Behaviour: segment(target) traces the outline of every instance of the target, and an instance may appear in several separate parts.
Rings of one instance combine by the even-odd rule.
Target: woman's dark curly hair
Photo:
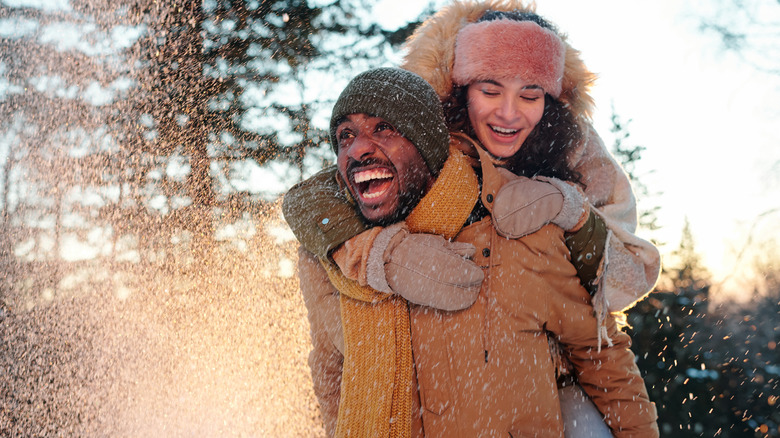
[[[583,138],[583,133],[574,115],[565,104],[546,93],[542,118],[529,135],[518,152],[507,160],[506,167],[515,174],[530,177],[537,175],[551,177],[582,184],[582,175],[570,167],[567,160],[568,154]],[[456,86],[443,102],[446,121],[450,131],[462,132],[477,140],[468,116],[467,86]],[[528,12],[507,12],[489,11],[477,21],[487,21],[506,18],[521,21],[533,21],[541,26],[555,31],[554,27],[538,15]]]

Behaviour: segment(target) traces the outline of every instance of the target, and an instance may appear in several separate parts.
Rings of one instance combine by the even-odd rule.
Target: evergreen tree
[[[628,312],[629,331],[633,340],[632,348],[637,356],[639,367],[643,372],[651,400],[656,403],[662,435],[677,436],[709,436],[707,430],[720,420],[707,420],[711,415],[713,393],[711,383],[717,375],[709,366],[708,355],[704,342],[711,333],[706,329],[707,308],[709,288],[708,274],[701,265],[687,221],[679,248],[672,254],[673,266],[668,273],[671,283],[671,291],[656,291]]]
[[[347,80],[356,65],[381,63],[392,35],[376,25],[364,26],[360,15],[349,12],[367,9],[362,2],[342,0],[321,7],[299,0],[180,2],[171,4],[139,0],[130,14],[140,16],[147,31],[132,51],[139,67],[134,71],[140,86],[130,111],[141,130],[132,134],[125,146],[129,153],[142,152],[140,160],[133,160],[132,173],[149,184],[166,202],[162,208],[146,209],[160,219],[143,219],[144,223],[160,223],[161,236],[154,240],[165,248],[173,239],[188,243],[182,247],[198,261],[211,258],[218,227],[255,217],[266,211],[266,201],[274,199],[265,188],[247,184],[251,172],[263,166],[280,169],[275,176],[288,185],[303,174],[306,155],[313,151],[316,157],[327,151],[325,130],[311,123],[318,110],[328,107],[333,95],[323,100],[318,96],[309,97],[314,78],[335,77],[341,64],[342,77]],[[127,210],[121,217],[124,224],[145,216]]]
[[[642,175],[637,174],[636,167],[646,147],[639,145],[629,145],[628,141],[630,137],[629,127],[631,120],[624,122],[616,112],[613,106],[611,118],[612,125],[610,131],[614,137],[612,152],[628,175],[639,204],[638,219],[639,226],[643,229],[651,232],[660,228],[657,223],[660,204],[642,208],[642,207],[661,193],[651,191],[642,179]]]
[[[712,357],[716,361],[720,376],[718,382],[721,392],[718,401],[726,418],[733,423],[732,430],[742,431],[745,436],[780,437],[780,411],[776,408],[780,402],[780,356],[777,352],[780,329],[780,268],[777,263],[776,242],[766,241],[761,246],[763,253],[755,260],[756,272],[762,273],[762,277],[756,279],[756,288],[739,297],[724,302],[712,316],[719,330],[711,347]]]

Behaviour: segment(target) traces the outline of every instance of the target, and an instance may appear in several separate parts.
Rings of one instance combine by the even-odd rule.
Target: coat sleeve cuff
[[[536,179],[548,182],[554,186],[562,193],[564,200],[562,208],[560,212],[552,222],[568,232],[574,232],[580,229],[584,225],[588,218],[590,211],[589,205],[586,196],[579,186],[556,178],[542,177],[541,176]]]
[[[327,168],[304,181],[293,186],[284,196],[282,210],[284,217],[293,233],[303,247],[320,258],[327,259],[330,251],[369,228],[358,213],[355,206],[346,195],[337,181],[335,167]]]

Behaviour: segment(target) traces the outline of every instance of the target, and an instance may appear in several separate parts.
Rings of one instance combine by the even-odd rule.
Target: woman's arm
[[[304,248],[318,257],[326,260],[331,251],[349,239],[370,228],[360,215],[354,204],[349,200],[337,181],[337,171],[335,165],[321,171],[308,179],[293,186],[285,195],[282,206],[282,212],[293,233]]]
[[[598,290],[593,300],[598,311],[616,312],[624,310],[643,298],[653,289],[660,273],[661,262],[659,250],[651,243],[636,235],[637,221],[636,200],[627,175],[607,150],[599,136],[591,126],[586,131],[586,139],[569,158],[570,163],[583,177],[586,195],[599,217],[605,224],[608,232],[606,242],[603,246],[605,256],[600,260],[599,275],[596,281]]]
[[[633,305],[653,289],[660,272],[660,255],[656,247],[635,234],[637,224],[636,201],[627,175],[605,148],[597,133],[591,127],[586,127],[586,138],[569,156],[570,165],[583,176],[584,192],[573,185],[554,178],[536,177],[531,179],[516,176],[503,169],[504,181],[499,186],[492,209],[497,231],[506,237],[517,238],[530,233],[547,223],[559,224],[567,233],[566,242],[571,254],[571,258],[582,284],[594,295],[594,304],[601,315],[610,312],[621,311]]]
[[[304,248],[321,258],[330,258],[336,262],[346,276],[364,285],[370,283],[367,273],[368,261],[379,227],[372,229],[362,219],[337,182],[335,167],[331,167],[296,185],[286,194],[283,204],[283,213],[293,232]],[[384,277],[406,280],[391,285],[392,291],[406,297],[415,303],[438,308],[443,305],[442,298],[453,289],[470,296],[480,288],[476,273],[463,257],[465,253],[462,249],[453,258],[444,242],[436,242],[438,247],[433,251],[440,251],[448,257],[436,258],[446,265],[438,266],[438,278],[433,278],[428,269],[413,268],[404,270],[420,277],[416,279],[406,276],[398,277],[395,272]],[[592,288],[605,244],[600,218],[592,213],[580,231],[574,235],[570,248],[583,285]],[[552,220],[547,203],[543,200],[534,199],[526,202],[527,207],[514,217],[522,218],[520,235],[526,234]],[[395,261],[390,269],[415,266],[415,259],[419,260],[421,254],[430,253],[432,240],[420,237],[418,242],[411,242],[415,238],[413,234],[403,247],[419,249],[405,252],[415,257],[409,259],[400,252],[393,254],[384,251],[388,242],[384,242],[384,247],[372,251]],[[453,137],[453,144],[473,149],[473,144],[459,137]],[[581,222],[582,213],[578,210],[573,215],[576,222]],[[581,200],[569,200],[565,204],[570,206],[581,204]],[[442,282],[441,272],[449,272],[451,277]],[[510,172],[502,170],[502,176],[512,176]],[[430,291],[427,295],[420,296],[420,291]],[[377,274],[377,263],[372,271]],[[556,215],[562,206],[559,202]],[[459,306],[469,301],[460,301]],[[539,186],[546,183],[534,182]],[[458,272],[464,273],[459,279]],[[475,164],[479,165],[475,154]],[[382,276],[374,275],[374,279]]]
[[[448,241],[439,235],[411,234],[400,224],[388,227],[369,227],[355,209],[336,180],[335,168],[329,168],[296,185],[286,194],[283,204],[283,213],[293,232],[304,248],[322,259],[335,262],[346,277],[386,293],[395,293],[416,304],[452,311],[469,307],[477,297],[484,275],[481,269],[469,259],[474,251],[473,246]]]

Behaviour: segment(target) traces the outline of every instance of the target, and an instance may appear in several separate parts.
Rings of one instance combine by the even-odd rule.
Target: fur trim
[[[388,283],[386,276],[384,255],[396,235],[401,232],[406,232],[405,223],[399,222],[383,229],[376,237],[369,252],[369,256],[367,262],[367,281],[368,285],[378,291],[390,294],[394,293]]]
[[[466,85],[476,81],[520,77],[527,83],[541,86],[545,92],[556,98],[560,96],[565,57],[565,46],[556,33],[530,21],[518,21],[510,19],[503,19],[468,24],[457,34],[452,79],[455,84]]]
[[[421,76],[433,86],[440,98],[448,96],[452,89],[452,69],[454,61],[455,42],[457,34],[466,24],[476,22],[487,10],[504,11],[522,11],[535,12],[535,4],[526,4],[521,0],[461,0],[444,7],[421,25],[405,43],[406,55],[401,67],[416,73]],[[588,92],[597,76],[588,70],[580,57],[580,52],[568,45],[565,35],[560,35],[566,47],[566,52],[561,94],[559,100],[568,104],[575,116],[589,121],[595,104]]]
[[[584,225],[588,218],[590,213],[590,205],[586,196],[582,189],[577,184],[555,178],[540,176],[536,176],[536,180],[544,181],[550,184],[560,191],[564,200],[562,208],[558,215],[551,222],[561,227],[564,231],[571,232],[576,232]]]

